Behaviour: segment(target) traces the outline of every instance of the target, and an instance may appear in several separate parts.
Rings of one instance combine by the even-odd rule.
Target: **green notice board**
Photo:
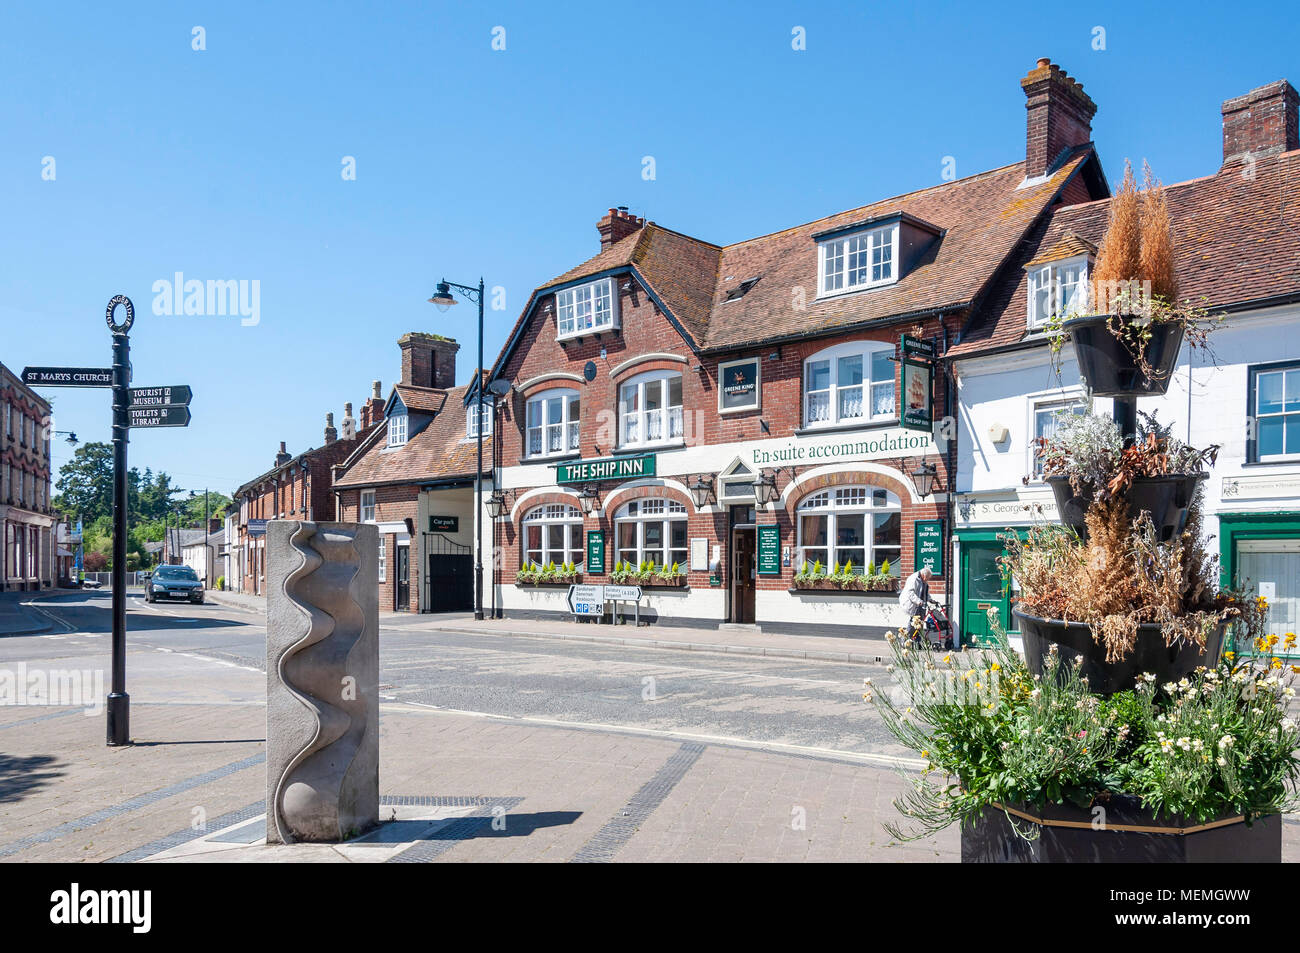
[[[584,574],[605,574],[605,545],[604,532],[599,530],[591,530],[586,533],[586,562]]]
[[[775,525],[757,526],[758,573],[768,575],[779,575],[781,571],[780,550],[780,529]]]
[[[928,565],[936,576],[944,576],[943,551],[943,536],[944,522],[941,518],[932,520],[917,520],[914,525],[914,566],[916,571]]]

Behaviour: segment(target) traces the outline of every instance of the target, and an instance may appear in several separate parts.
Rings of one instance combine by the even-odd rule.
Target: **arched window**
[[[901,503],[896,495],[882,488],[869,486],[852,486],[826,489],[808,496],[798,507],[800,565],[806,561],[811,568],[818,560],[827,571],[851,561],[855,572],[862,573],[869,563],[879,571],[884,561],[889,560],[891,575],[900,575],[901,539]]]
[[[634,377],[619,386],[619,435],[621,447],[652,445],[683,440],[682,374],[674,371],[651,371]]]
[[[894,346],[885,342],[857,341],[830,347],[813,355],[804,362],[804,426],[810,428],[868,422],[896,417]]]
[[[583,517],[578,508],[568,504],[553,503],[539,506],[529,511],[523,518],[522,525],[524,548],[523,556],[525,564],[548,565],[553,562],[559,565],[570,562],[579,567],[583,561]]]
[[[687,509],[683,504],[674,500],[658,498],[630,501],[615,512],[615,530],[617,545],[616,560],[636,565],[650,561],[657,566],[686,565],[688,548],[687,529]]]

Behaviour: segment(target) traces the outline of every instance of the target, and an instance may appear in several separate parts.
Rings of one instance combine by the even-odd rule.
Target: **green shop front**
[[[1265,599],[1268,606],[1267,633],[1279,636],[1279,643],[1272,654],[1298,659],[1300,655],[1296,650],[1285,651],[1284,642],[1287,635],[1300,631],[1300,510],[1257,512],[1223,512],[1218,515],[1221,577],[1222,584],[1244,587],[1251,595]],[[1235,639],[1235,649],[1242,654],[1254,654],[1254,646]],[[1225,480],[1225,490],[1232,487],[1232,481]]]

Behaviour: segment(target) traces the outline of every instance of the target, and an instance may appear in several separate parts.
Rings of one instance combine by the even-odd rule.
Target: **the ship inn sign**
[[[760,467],[787,464],[817,464],[899,457],[922,456],[939,452],[933,435],[891,426],[890,428],[863,433],[816,436],[807,435],[791,440],[764,441],[751,449],[750,454],[753,464]]]
[[[560,485],[632,479],[655,476],[656,471],[655,464],[656,458],[653,453],[639,456],[615,457],[567,462],[556,465],[556,483]]]

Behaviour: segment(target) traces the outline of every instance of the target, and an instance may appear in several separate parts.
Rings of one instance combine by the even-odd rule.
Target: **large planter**
[[[1034,676],[1044,672],[1044,661],[1053,645],[1057,646],[1063,660],[1072,666],[1076,657],[1083,658],[1081,673],[1094,694],[1109,695],[1134,688],[1138,676],[1144,673],[1154,674],[1160,683],[1177,680],[1191,674],[1199,666],[1213,667],[1218,664],[1227,623],[1222,623],[1209,633],[1204,649],[1194,643],[1176,642],[1173,646],[1166,645],[1157,623],[1140,625],[1134,648],[1119,662],[1107,662],[1105,648],[1094,640],[1091,628],[1083,623],[1041,618],[1026,612],[1016,605],[1011,611],[1019,623],[1026,662]]]
[[[1141,372],[1134,355],[1125,344],[1110,332],[1107,315],[1073,318],[1062,325],[1071,336],[1080,372],[1094,396],[1109,397],[1164,395],[1168,387],[1172,370],[1176,362],[1184,334],[1183,325],[1176,323],[1150,323],[1151,336],[1143,348],[1143,356],[1155,373],[1149,377]],[[1123,315],[1118,319],[1130,323],[1137,323],[1145,319],[1135,315]]]
[[[1020,805],[1008,806],[1016,825],[1024,832],[1039,835],[1029,842],[1015,832],[1005,810],[989,808],[961,832],[961,859],[963,863],[1187,863],[1232,862],[1281,863],[1281,830],[1280,815],[1273,814],[1253,819],[1249,825],[1240,815],[1222,817],[1203,824],[1186,818],[1156,817],[1135,798],[1115,797],[1098,807],[1078,808],[1071,805],[1050,805],[1042,808]]]
[[[1129,519],[1135,519],[1144,511],[1150,513],[1161,542],[1168,542],[1181,533],[1186,523],[1187,514],[1199,482],[1208,478],[1208,474],[1201,473],[1136,478],[1125,495],[1129,505]],[[1053,476],[1046,479],[1053,492],[1060,520],[1064,524],[1074,529],[1083,540],[1087,538],[1085,516],[1093,501],[1092,487],[1086,487],[1077,494],[1066,476]]]

